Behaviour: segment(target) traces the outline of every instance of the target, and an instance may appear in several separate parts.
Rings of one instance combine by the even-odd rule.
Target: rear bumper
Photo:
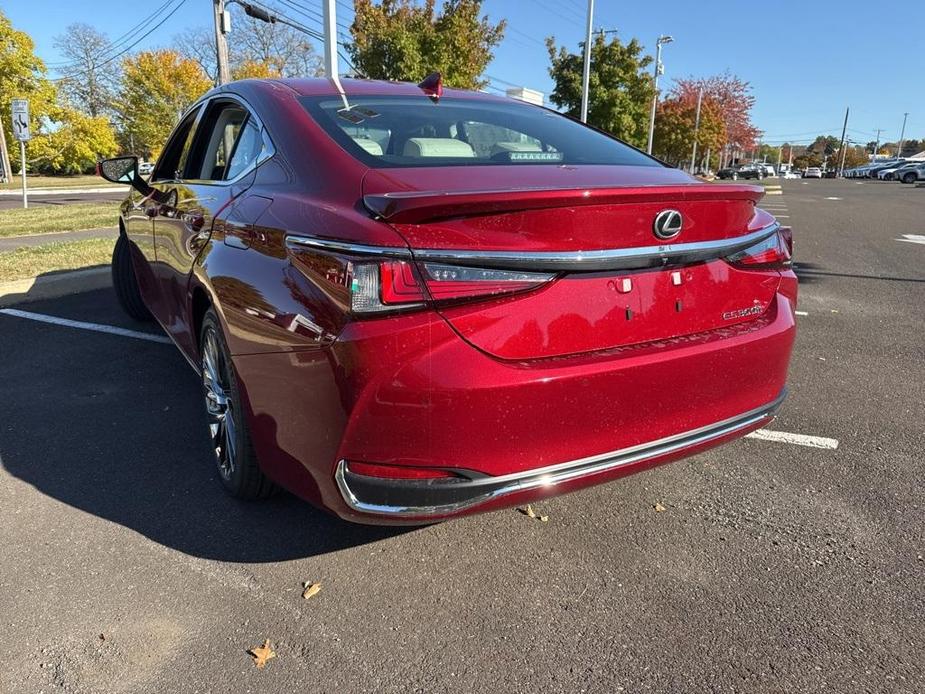
[[[263,470],[281,486],[353,522],[397,524],[419,523],[516,505],[602,483],[699,452],[741,436],[768,423],[782,400],[795,330],[796,278],[787,272],[767,314],[752,322],[709,333],[583,356],[526,362],[496,360],[466,343],[440,317],[428,312],[353,323],[331,347],[311,351],[237,356],[233,359],[244,389],[254,445]],[[391,481],[351,474],[349,462],[449,470],[461,477],[454,483]]]
[[[785,390],[774,401],[745,413],[707,426],[636,446],[560,464],[497,477],[486,476],[449,481],[393,480],[358,475],[351,472],[347,460],[339,461],[335,473],[335,479],[344,501],[351,510],[360,513],[395,518],[423,520],[446,517],[495,500],[541,488],[554,494],[565,483],[610,473],[630,465],[664,459],[681,457],[689,451],[699,450],[744,434],[771,421],[787,395]]]

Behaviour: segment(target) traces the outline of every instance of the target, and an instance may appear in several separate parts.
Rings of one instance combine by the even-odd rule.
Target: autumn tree
[[[426,0],[421,6],[412,0],[383,0],[377,5],[371,0],[356,0],[354,20],[350,28],[353,41],[345,46],[358,72],[370,78],[418,82],[433,71],[440,71],[447,86],[469,89],[483,88],[488,83],[480,77],[493,56],[493,49],[501,42],[506,24],[505,19],[493,25],[486,16],[481,16],[482,0],[445,0],[440,13],[435,10],[435,0]]]
[[[703,158],[709,150],[716,153],[725,141],[725,128],[719,107],[711,101],[705,99],[701,105],[699,128],[695,128],[696,124],[696,97],[692,103],[683,97],[674,96],[661,101],[658,106],[653,153],[664,161],[674,165],[689,161],[692,155],[696,129],[696,136],[699,158]]]
[[[174,50],[163,49],[141,52],[122,61],[123,73],[118,102],[122,130],[132,136],[136,151],[155,157],[159,154],[175,124],[187,107],[213,86],[212,82],[196,61],[183,57]]]
[[[15,98],[28,98],[30,105],[30,115],[34,129],[55,105],[55,87],[46,77],[46,68],[43,62],[35,55],[33,42],[30,36],[24,32],[16,30],[6,16],[0,11],[0,133],[5,139],[7,153],[18,151],[18,144],[14,139],[10,128],[11,118],[11,100]],[[0,171],[6,177],[11,175],[11,163],[18,169],[18,157],[10,156],[2,164]]]
[[[35,172],[54,174],[75,174],[86,173],[92,170],[99,159],[114,156],[119,151],[114,131],[108,118],[103,116],[90,116],[76,109],[68,107],[62,107],[55,110],[50,128],[31,141],[29,146],[30,164]]]
[[[68,63],[59,70],[63,76],[59,83],[59,94],[67,103],[92,117],[103,115],[111,112],[118,83],[119,63],[110,55],[112,46],[108,38],[93,27],[83,23],[76,23],[68,26],[64,33],[55,37],[55,46]]]
[[[652,62],[652,57],[643,55],[642,45],[634,38],[624,45],[615,35],[608,43],[604,34],[596,34],[592,42],[589,90],[588,123],[608,132],[638,147],[645,146],[648,130],[648,114],[654,94],[651,76],[644,71]],[[556,47],[554,37],[547,37],[546,43],[551,63],[549,73],[556,85],[549,99],[576,119],[580,114],[582,87],[583,49],[573,54],[565,47]]]
[[[683,98],[689,102],[692,99],[696,100],[698,92],[703,89],[704,99],[714,104],[718,107],[725,129],[725,145],[741,150],[751,150],[755,148],[760,131],[751,121],[751,112],[756,98],[752,95],[750,84],[727,72],[720,75],[703,78],[687,78],[677,80],[671,92],[671,96]]]
[[[863,147],[855,146],[848,146],[845,151],[844,168],[847,169],[858,167],[868,163],[869,159],[868,154]]]

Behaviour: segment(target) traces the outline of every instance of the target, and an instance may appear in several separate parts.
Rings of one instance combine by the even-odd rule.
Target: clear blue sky
[[[925,62],[913,49],[903,59],[894,49],[879,52],[875,46],[890,45],[889,36],[908,32],[917,38],[925,26],[925,1],[875,5],[863,0],[780,0],[774,3],[733,0],[662,0],[658,2],[596,0],[594,28],[617,29],[624,40],[637,36],[650,51],[659,33],[671,34],[675,39],[664,51],[667,85],[675,77],[714,75],[729,69],[752,84],[757,101],[753,118],[768,142],[807,141],[817,134],[840,134],[845,107],[850,105],[849,137],[862,143],[876,138],[876,128],[883,128],[882,141],[898,140],[904,112],[910,113],[905,137],[925,138]],[[484,10],[493,19],[508,18],[508,32],[487,72],[501,90],[509,82],[549,93],[548,59],[543,40],[548,34],[575,50],[584,33],[585,0],[484,0]],[[38,54],[49,63],[61,60],[52,43],[67,24],[80,21],[92,24],[115,40],[168,0],[129,3],[124,0],[4,0],[2,8],[17,27],[35,38]],[[170,19],[137,45],[137,49],[167,45],[182,27],[211,24],[211,0],[186,0]],[[312,13],[320,13],[321,0],[263,0],[267,4],[318,28]],[[351,0],[338,0],[339,23],[351,23]],[[308,7],[309,15],[297,13],[292,4]]]

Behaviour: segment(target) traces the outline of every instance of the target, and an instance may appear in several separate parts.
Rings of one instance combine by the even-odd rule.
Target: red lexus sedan
[[[736,439],[770,422],[783,399],[795,328],[796,278],[791,269],[791,233],[758,207],[760,187],[705,184],[597,130],[546,109],[500,97],[442,88],[435,78],[416,86],[372,80],[244,80],[210,91],[185,114],[167,143],[148,182],[139,177],[135,157],[103,161],[101,175],[133,186],[122,208],[112,268],[116,293],[131,317],[156,319],[201,377],[218,473],[227,491],[240,498],[263,497],[280,486],[353,522],[419,523],[528,502],[617,478]]]

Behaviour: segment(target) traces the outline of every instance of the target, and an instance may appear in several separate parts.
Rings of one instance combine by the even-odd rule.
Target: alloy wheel
[[[212,445],[219,471],[224,479],[230,479],[235,469],[235,433],[234,404],[231,393],[229,367],[223,353],[219,348],[217,337],[213,328],[209,327],[204,333],[202,348],[202,373],[206,408],[209,421],[209,427]]]

